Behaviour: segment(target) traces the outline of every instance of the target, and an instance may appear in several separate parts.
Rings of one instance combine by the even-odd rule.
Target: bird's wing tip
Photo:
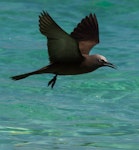
[[[45,16],[46,15],[50,16],[48,12],[48,11],[43,10],[39,13],[42,15],[39,16]]]

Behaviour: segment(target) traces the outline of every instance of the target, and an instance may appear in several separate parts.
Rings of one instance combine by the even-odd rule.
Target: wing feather
[[[48,13],[43,11],[39,17],[39,24],[40,32],[47,37],[48,41],[47,40],[49,58],[51,62],[80,62],[83,58],[79,49],[79,46],[77,41],[63,30],[62,29],[61,27],[57,25],[55,21],[52,19]]]
[[[90,14],[91,15],[87,16],[83,19],[81,21],[74,30],[71,34],[71,36],[77,40],[79,44],[79,48],[82,54],[89,54],[90,51],[92,47],[93,47],[97,44],[99,43],[99,29],[97,19],[95,13],[94,15]]]

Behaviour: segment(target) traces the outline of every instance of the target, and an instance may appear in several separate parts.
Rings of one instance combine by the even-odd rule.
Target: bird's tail
[[[24,79],[25,78],[31,75],[38,74],[40,74],[47,73],[47,69],[48,67],[47,66],[45,67],[33,72],[23,74],[11,77],[11,79],[16,80]]]
[[[25,78],[31,75],[30,73],[25,73],[27,74],[23,74],[11,77],[11,79],[16,80],[24,79]]]

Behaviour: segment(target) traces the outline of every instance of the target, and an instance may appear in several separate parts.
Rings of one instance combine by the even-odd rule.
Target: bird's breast
[[[53,64],[49,66],[48,73],[52,73],[60,75],[74,75],[86,73],[90,72],[96,69],[93,68],[93,69],[85,63],[83,62],[81,63],[67,63]]]

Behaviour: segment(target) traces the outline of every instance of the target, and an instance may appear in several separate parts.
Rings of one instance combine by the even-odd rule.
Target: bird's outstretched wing
[[[92,47],[96,45],[98,42],[99,44],[99,29],[97,19],[95,13],[94,15],[90,14],[91,15],[87,16],[83,19],[81,21],[74,30],[71,34],[72,37],[76,39],[79,43],[79,47],[82,54],[89,54],[90,51]]]
[[[83,58],[79,49],[78,42],[58,26],[54,20],[52,19],[48,13],[43,11],[39,17],[39,22],[40,32],[47,37],[48,41],[48,49],[49,57],[51,62],[80,62]]]

